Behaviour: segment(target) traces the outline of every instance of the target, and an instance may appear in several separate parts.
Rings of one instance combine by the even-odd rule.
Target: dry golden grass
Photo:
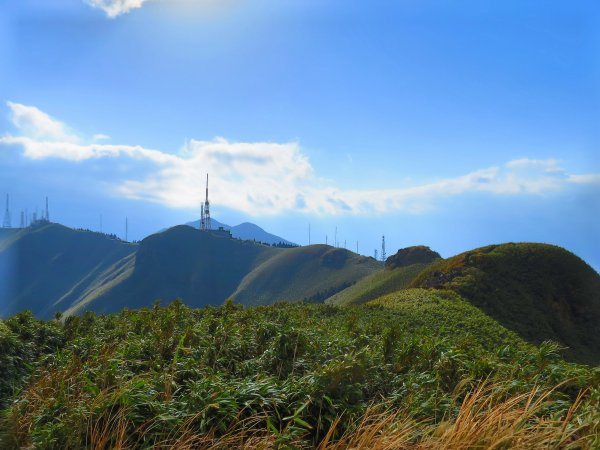
[[[364,449],[383,450],[551,449],[592,449],[597,439],[598,428],[590,429],[590,424],[581,427],[575,417],[582,406],[585,392],[581,392],[566,413],[557,418],[549,414],[554,389],[535,388],[527,392],[509,394],[507,385],[484,382],[469,390],[462,400],[457,399],[458,413],[437,423],[430,420],[416,420],[408,411],[387,408],[380,404],[368,408],[363,416],[344,428],[345,432],[341,433],[343,417],[338,417],[316,448],[320,450]],[[85,429],[87,448],[98,450],[110,449],[123,450],[141,448],[188,450],[200,449],[215,450],[238,449],[259,450],[277,448],[315,448],[299,436],[282,444],[278,436],[265,429],[266,417],[259,415],[233,423],[227,431],[219,433],[215,430],[200,434],[193,428],[197,417],[191,417],[168,435],[157,440],[152,431],[156,423],[154,419],[136,428],[128,418],[128,407],[122,407],[93,418],[89,416],[82,419]],[[26,391],[27,407],[20,410],[19,415],[12,415],[12,423],[18,448],[31,448],[27,434],[35,415],[36,406],[41,402],[48,402],[57,382],[69,383],[71,373],[59,377],[51,369]],[[116,393],[100,391],[91,401],[87,410],[91,411]],[[81,396],[78,388],[74,385],[72,395]],[[148,437],[149,442],[140,442],[141,437]]]
[[[331,437],[338,422],[334,423],[318,450],[366,449],[381,450],[430,450],[505,449],[592,449],[592,437],[589,431],[573,421],[574,415],[581,405],[584,392],[581,392],[566,414],[562,418],[553,420],[545,416],[542,412],[552,402],[549,398],[553,390],[536,388],[528,392],[504,397],[502,386],[490,384],[484,382],[467,394],[462,402],[457,416],[443,421],[437,424],[418,423],[401,411],[378,412],[374,409],[369,409],[356,426],[335,442],[331,442]]]

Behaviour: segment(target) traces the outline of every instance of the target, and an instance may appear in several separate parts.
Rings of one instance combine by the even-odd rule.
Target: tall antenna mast
[[[382,237],[382,243],[381,256],[381,260],[384,264],[386,260],[385,237],[384,234]]]
[[[202,231],[206,230],[205,229],[205,222],[204,207],[204,203],[202,203],[201,206],[201,216],[199,225],[199,229]]]
[[[208,195],[208,174],[207,172],[206,185],[206,197],[204,206],[205,228],[206,230],[210,230],[212,229],[211,225],[210,210],[210,205]]]
[[[377,260],[378,258],[378,250],[376,249],[374,249],[374,259]]]
[[[9,205],[9,194],[7,194],[6,197],[6,206],[3,223],[3,228],[11,228],[11,219]]]

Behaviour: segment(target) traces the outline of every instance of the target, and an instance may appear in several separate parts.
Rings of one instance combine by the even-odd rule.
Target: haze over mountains
[[[51,318],[58,310],[68,315],[94,311],[104,313],[147,306],[159,299],[165,304],[178,297],[192,307],[221,304],[228,299],[244,305],[265,305],[280,301],[324,302],[340,306],[382,301],[388,296],[411,299],[411,288],[451,291],[527,341],[537,343],[550,339],[568,348],[566,356],[579,362],[600,363],[600,275],[580,258],[559,247],[543,244],[506,244],[483,247],[447,259],[425,246],[404,248],[388,258],[384,267],[380,262],[344,249],[323,245],[283,248],[201,231],[186,225],[180,225],[150,236],[139,243],[128,243],[100,233],[70,229],[58,224],[43,224],[19,230],[1,230],[0,235],[0,269],[3,281],[0,291],[0,316],[5,317],[27,309],[42,318]]]
[[[105,312],[149,305],[158,298],[167,302],[179,297],[192,306],[218,305],[231,296],[241,303],[266,304],[281,300],[316,300],[349,286],[361,278],[380,269],[381,264],[368,257],[360,256],[346,250],[323,245],[291,248],[278,248],[247,240],[235,239],[201,232],[184,224],[150,236],[137,244],[126,243],[99,233],[73,230],[58,224],[47,224],[16,231],[1,239],[0,267],[11,268],[13,281],[0,300],[0,315],[6,316],[28,308],[40,317],[49,318],[57,311],[75,314],[90,310]]]

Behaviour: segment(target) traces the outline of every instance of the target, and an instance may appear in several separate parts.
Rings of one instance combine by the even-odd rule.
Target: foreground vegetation
[[[417,289],[402,291],[364,305],[348,308],[302,303],[243,308],[230,303],[218,308],[190,309],[179,302],[102,316],[91,313],[63,320],[39,321],[26,312],[0,322],[0,447],[64,449],[95,448],[350,448],[400,449],[405,448],[598,448],[600,444],[600,370],[564,362],[556,345],[546,343],[534,348],[453,293]]]

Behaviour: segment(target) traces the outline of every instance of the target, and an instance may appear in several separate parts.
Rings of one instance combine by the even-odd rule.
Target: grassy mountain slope
[[[398,317],[398,326],[415,329],[426,329],[430,333],[450,339],[454,342],[478,347],[482,350],[501,347],[507,345],[517,348],[524,349],[528,345],[517,334],[504,327],[486,314],[452,291],[435,290],[419,288],[411,288],[402,290],[377,298],[367,303],[371,306],[379,305],[394,310]]]
[[[480,308],[507,328],[513,330],[530,342],[536,343],[550,339],[569,347],[565,355],[575,360],[596,364],[600,363],[600,275],[577,256],[559,247],[544,244],[510,243],[479,248],[433,264],[419,275],[411,286],[454,290],[474,305]]]
[[[326,303],[342,306],[354,304],[361,304],[381,296],[387,294],[406,288],[414,279],[427,265],[425,264],[414,264],[404,267],[381,270],[363,278],[358,281],[353,285],[333,295],[326,300]]]
[[[174,227],[164,232],[152,235],[143,240],[133,262],[133,269],[125,274],[120,282],[89,300],[87,307],[96,311],[107,312],[116,311],[124,307],[132,308],[149,305],[156,299],[170,301],[176,298],[182,298],[188,305],[197,306],[220,304],[235,291],[243,277],[264,261],[282,250],[250,242],[211,235],[184,225]]]
[[[396,254],[392,255],[385,260],[385,267],[388,269],[392,269],[401,267],[405,267],[416,264],[428,264],[441,258],[440,254],[431,250],[428,246],[418,245],[420,246],[415,246],[399,249]]]
[[[245,277],[232,297],[234,301],[247,305],[256,304],[270,304],[280,300],[298,300],[323,301],[334,293],[347,287],[362,278],[380,269],[380,265],[371,258],[361,256],[347,250],[326,245],[313,245],[287,249],[262,264]]]
[[[441,258],[439,254],[424,246],[415,246],[401,249],[395,254],[386,259],[385,270],[377,272],[360,280],[355,284],[332,296],[325,301],[328,303],[339,305],[361,304],[381,296],[406,288],[420,272],[432,262]]]
[[[123,259],[133,254],[137,250],[137,245],[116,240],[102,234],[75,230],[56,224],[46,224],[20,230],[1,242],[0,249],[0,270],[10,275],[7,279],[11,286],[5,286],[0,294],[0,315],[5,316],[26,309],[34,310],[38,317],[50,317],[57,311],[67,309],[89,291],[96,282],[98,277]]]

